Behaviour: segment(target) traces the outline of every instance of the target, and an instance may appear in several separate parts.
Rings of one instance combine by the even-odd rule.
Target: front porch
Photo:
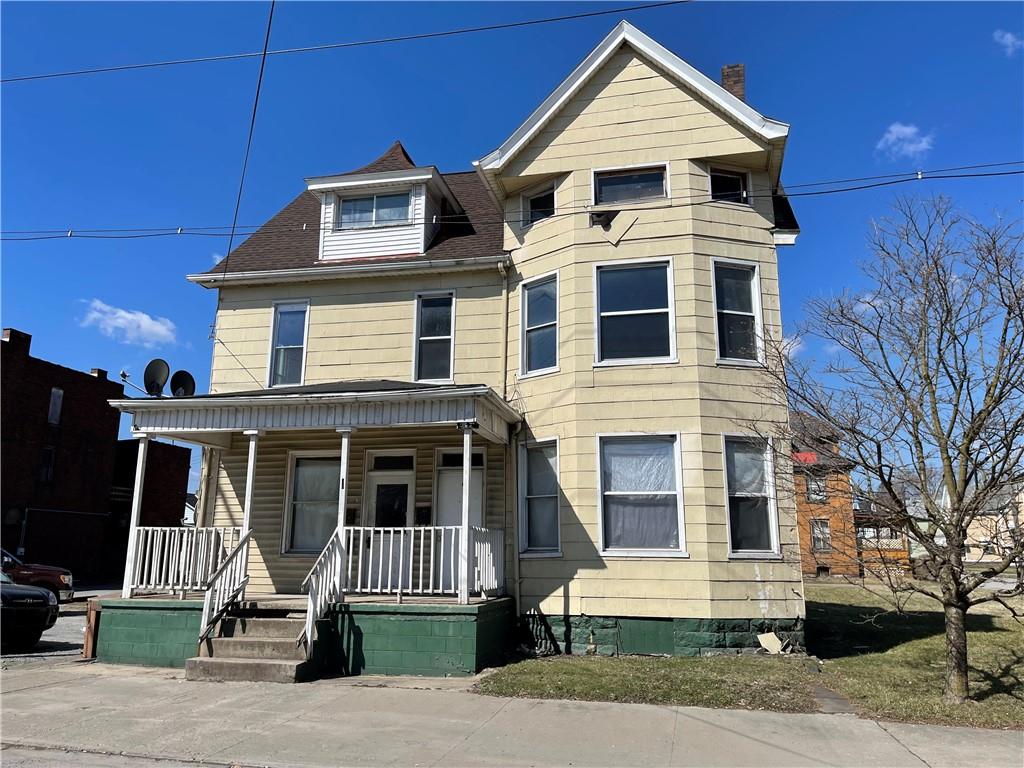
[[[169,596],[202,598],[199,642],[221,636],[223,619],[241,614],[248,602],[288,604],[290,618],[298,618],[297,595],[302,606],[302,628],[296,639],[309,659],[325,618],[343,604],[477,605],[505,594],[505,548],[513,543],[505,534],[509,429],[520,417],[487,387],[412,385],[380,381],[375,389],[364,383],[190,398],[115,401],[116,406],[132,414],[140,449],[122,597]],[[159,436],[192,442],[205,449],[196,528],[138,527],[148,439]]]

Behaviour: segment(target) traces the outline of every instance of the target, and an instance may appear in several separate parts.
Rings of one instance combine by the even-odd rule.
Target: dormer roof
[[[395,140],[383,154],[371,162],[359,168],[337,175],[342,176],[414,169],[416,165],[400,140]]]

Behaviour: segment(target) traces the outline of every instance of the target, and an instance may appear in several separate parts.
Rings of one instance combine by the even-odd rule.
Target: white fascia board
[[[799,230],[776,230],[772,232],[774,246],[790,246],[795,245]]]
[[[499,170],[518,153],[613,54],[624,41],[686,85],[702,95],[738,122],[766,141],[784,139],[788,134],[788,124],[765,117],[634,26],[623,20],[609,34],[572,72],[501,146],[477,162],[483,170]]]
[[[508,255],[502,255],[459,259],[419,260],[403,263],[391,263],[347,265],[341,260],[335,264],[326,263],[320,266],[282,270],[265,270],[222,274],[210,273],[191,274],[186,276],[186,280],[208,288],[218,288],[225,284],[247,284],[301,282],[383,274],[403,274],[425,272],[449,272],[479,269],[508,263]]]

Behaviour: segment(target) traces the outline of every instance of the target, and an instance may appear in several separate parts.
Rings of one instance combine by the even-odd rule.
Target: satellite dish
[[[173,374],[170,380],[170,386],[171,394],[175,397],[190,397],[195,394],[196,384],[193,376],[188,372],[184,370],[179,370]]]
[[[168,363],[162,359],[157,358],[149,362],[144,372],[144,384],[146,392],[150,395],[156,397],[160,396],[167,381],[170,372]]]

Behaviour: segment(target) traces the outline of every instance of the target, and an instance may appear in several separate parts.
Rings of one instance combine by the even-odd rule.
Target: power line
[[[180,227],[123,229],[11,230],[0,233],[0,241],[28,241],[72,238],[91,239],[131,239],[155,237],[172,237],[184,235],[222,238],[230,235],[227,225],[210,227]],[[1012,161],[930,170],[924,170],[862,178],[867,179],[876,178],[885,180],[866,184],[805,192],[785,193],[785,197],[813,197],[844,193],[919,181],[998,177],[1024,174],[1024,170],[953,174],[945,171],[1024,165],[1024,161]],[[668,207],[684,207],[713,203],[706,193],[663,200],[648,206],[629,205],[628,211],[664,209]],[[469,224],[521,224],[525,219],[517,217],[483,218],[469,219],[462,215],[437,216],[438,223],[457,223],[463,221]],[[312,226],[307,224],[272,227],[265,225],[238,225],[237,229],[273,233],[319,231],[322,227],[319,221]],[[592,210],[592,205],[560,206],[555,214],[546,218],[558,218]],[[789,189],[801,188],[855,181],[855,178],[845,180],[810,182],[804,184],[788,185]],[[775,196],[770,194],[748,194],[746,199],[765,199]]]
[[[167,67],[189,64],[220,62],[264,56],[285,55],[351,48],[449,37],[475,33],[517,28],[652,9],[688,3],[693,0],[669,0],[658,2],[561,16],[463,28],[433,32],[347,42],[341,42],[268,51],[217,55],[73,70],[11,77],[0,79],[0,83],[24,82],[85,75]]]

